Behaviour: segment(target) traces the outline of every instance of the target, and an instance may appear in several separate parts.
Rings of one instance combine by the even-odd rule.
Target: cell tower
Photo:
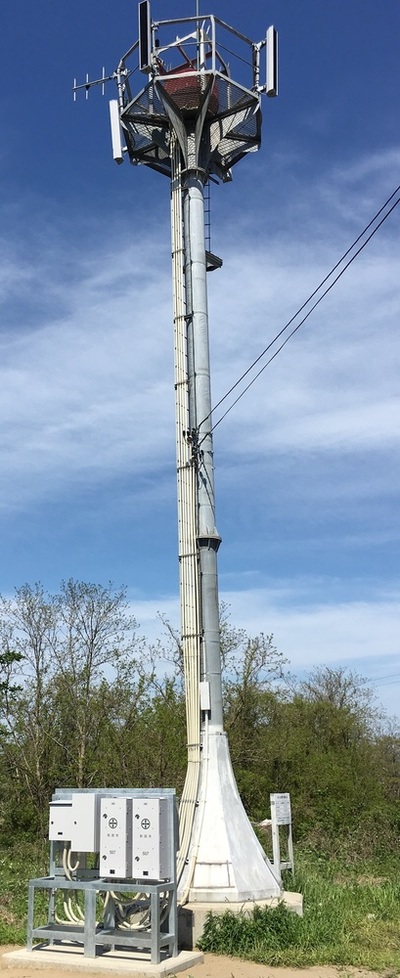
[[[207,288],[206,273],[221,266],[222,262],[205,247],[205,188],[208,182],[231,181],[231,168],[247,154],[259,149],[261,137],[261,94],[277,95],[277,34],[271,26],[262,41],[257,44],[213,15],[199,15],[197,1],[195,17],[152,21],[149,1],[139,3],[139,36],[110,77],[117,82],[118,98],[109,102],[114,160],[120,164],[127,156],[132,164],[146,165],[170,178],[174,322],[179,560],[180,575],[181,635],[186,695],[188,758],[187,774],[180,806],[180,849],[178,858],[179,902],[238,902],[280,896],[282,883],[263,852],[242,805],[231,764],[227,738],[223,725],[218,595],[217,557],[220,541],[215,516]],[[138,67],[145,76],[145,84],[136,95],[132,89]],[[74,87],[74,92],[106,81],[104,70],[101,79]],[[264,81],[261,77],[261,61],[265,64]]]

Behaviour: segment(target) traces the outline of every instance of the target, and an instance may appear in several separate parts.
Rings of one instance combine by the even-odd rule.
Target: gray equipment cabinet
[[[107,799],[125,798],[142,800],[161,797],[166,800],[167,815],[164,830],[168,837],[163,840],[168,854],[169,876],[161,880],[137,878],[112,879],[100,876],[100,871],[87,869],[85,858],[81,860],[80,869],[67,876],[60,862],[65,840],[50,842],[50,876],[29,880],[27,949],[31,951],[40,943],[40,948],[65,942],[82,945],[84,955],[90,957],[114,948],[124,948],[136,952],[149,951],[151,963],[159,964],[162,957],[176,956],[178,952],[177,929],[177,895],[176,872],[177,824],[175,793],[173,789],[132,790],[126,789],[95,789],[95,794]],[[80,890],[84,895],[84,919],[60,922],[56,913],[56,891],[64,891],[65,900]],[[116,910],[119,895],[132,895],[132,900],[146,915],[146,926],[126,928],[118,925]],[[39,926],[34,925],[37,915],[36,896],[39,891],[48,891],[47,921]],[[52,805],[69,801],[73,795],[86,793],[57,788]],[[98,894],[105,896],[99,915]]]

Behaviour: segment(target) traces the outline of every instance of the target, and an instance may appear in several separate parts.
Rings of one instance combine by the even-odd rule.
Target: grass
[[[43,845],[39,847],[29,842],[22,842],[14,847],[0,848],[0,944],[26,944],[26,938],[28,885],[29,879],[38,876],[46,875],[48,871],[48,854]]]
[[[316,965],[328,965],[361,967],[399,974],[400,967],[400,860],[392,857],[378,863],[366,862],[348,865],[343,861],[319,857],[312,853],[296,852],[297,871],[294,879],[288,873],[285,880],[286,889],[300,890],[304,895],[304,917],[300,918],[281,906],[274,910],[255,909],[252,915],[227,913],[222,916],[209,916],[200,947],[205,951],[230,955],[270,965],[301,967]],[[26,944],[27,885],[30,878],[48,873],[48,849],[21,842],[17,847],[0,849],[0,944]],[[43,893],[43,913],[46,899]]]
[[[299,868],[289,887],[304,893],[304,914],[303,919],[286,910],[283,904],[274,910],[255,908],[252,914],[234,914],[229,912],[221,916],[209,916],[200,945],[202,950],[235,956],[270,965],[300,967],[324,965],[363,967],[380,971],[400,972],[400,889],[398,860],[382,875],[382,868],[364,863],[344,872],[340,863],[328,862],[308,856],[298,857]]]
[[[0,945],[9,944],[25,945],[27,934],[27,919],[28,885],[30,879],[47,875],[49,871],[49,848],[47,844],[41,844],[36,846],[32,843],[26,842],[12,848],[0,848]],[[38,925],[44,924],[47,919],[48,909],[48,891],[37,889],[35,895],[34,923]],[[61,918],[66,917],[63,905],[64,894],[57,892],[55,908]],[[84,905],[84,897],[80,893],[77,899],[83,911]]]

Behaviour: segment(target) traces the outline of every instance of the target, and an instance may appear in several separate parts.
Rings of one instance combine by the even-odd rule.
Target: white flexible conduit
[[[197,477],[190,436],[190,432],[194,422],[190,417],[187,333],[188,328],[185,283],[185,257],[183,225],[181,155],[177,136],[171,132],[172,173],[171,178],[171,208],[174,330],[174,360],[176,407],[176,439],[178,518],[182,650],[185,684],[188,755],[187,773],[180,804],[180,848],[178,854],[177,876],[178,884],[187,862],[198,795],[200,767],[200,635],[199,590],[197,540]]]
[[[103,898],[104,911],[112,898],[115,904],[116,925],[125,930],[148,930],[151,925],[151,917],[150,896],[146,894],[129,894],[128,899],[124,900],[121,894],[117,894],[112,891],[108,891]],[[84,926],[85,914],[79,902],[78,891],[73,890],[64,894],[63,903],[65,918],[61,918],[55,912],[55,921],[63,926],[64,923]],[[72,853],[66,842],[63,849],[62,859],[64,874],[66,879],[73,881],[73,874],[79,867],[79,860],[72,866]],[[160,922],[162,923],[168,913],[171,894],[160,894]]]

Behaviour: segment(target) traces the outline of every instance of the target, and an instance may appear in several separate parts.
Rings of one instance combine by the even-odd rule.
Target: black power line
[[[373,683],[377,689],[386,685],[398,685],[400,682],[400,674],[396,673],[388,676],[379,676],[375,678],[371,677],[366,681]]]
[[[218,420],[211,428],[211,433],[218,426],[264,371],[269,364],[273,361],[290,339],[300,328],[319,304],[339,280],[355,259],[363,250],[391,213],[400,202],[399,196],[377,224],[375,222],[400,190],[400,184],[387,199],[354,241],[316,288],[260,354],[216,404],[210,413],[202,421],[200,427],[206,422],[213,412],[224,402],[274,345],[312,300],[359,243],[364,238],[360,246],[351,256],[344,266],[301,320],[291,331],[278,348],[244,388]],[[365,238],[366,233],[375,225],[369,235]]]

